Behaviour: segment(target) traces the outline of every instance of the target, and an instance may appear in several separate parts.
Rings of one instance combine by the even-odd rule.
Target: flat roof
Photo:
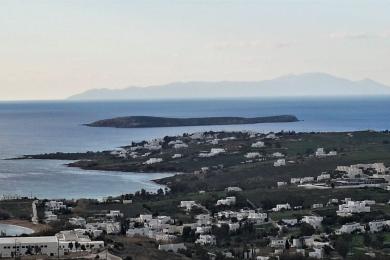
[[[0,244],[15,244],[16,241],[17,245],[19,243],[27,243],[31,244],[38,243],[52,243],[50,242],[57,243],[58,241],[58,240],[56,236],[42,236],[40,237],[12,237],[0,238]]]

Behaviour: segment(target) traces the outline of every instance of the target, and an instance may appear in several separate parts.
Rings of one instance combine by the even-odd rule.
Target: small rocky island
[[[278,116],[256,117],[249,118],[243,117],[214,117],[192,118],[170,118],[164,117],[142,116],[116,117],[118,118],[107,119],[96,121],[85,125],[93,127],[103,127],[126,128],[137,128],[160,127],[168,127],[191,126],[220,125],[252,124],[265,123],[273,123],[294,122],[298,121],[297,117],[293,115],[276,115]]]

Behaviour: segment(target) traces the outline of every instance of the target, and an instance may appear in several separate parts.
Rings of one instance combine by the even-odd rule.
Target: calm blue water
[[[15,225],[3,224],[0,223],[0,233],[5,233],[6,236],[19,236],[23,234],[30,234],[34,232],[32,229],[27,228],[20,226]],[[1,234],[0,236],[1,238]]]
[[[322,99],[304,98],[224,100],[182,101],[147,101],[111,102],[6,102],[0,103],[0,158],[8,158],[28,154],[59,151],[66,152],[111,149],[134,141],[203,130],[253,130],[263,132],[285,130],[308,131],[326,131],[379,130],[390,129],[390,97],[379,97],[375,98],[344,98]],[[167,174],[128,174],[111,172],[83,171],[63,166],[64,161],[44,161],[36,160],[10,161],[0,160],[0,195],[5,194],[35,195],[39,197],[60,198],[99,197],[137,191],[142,187],[153,191],[160,188],[149,180],[165,176]],[[303,121],[291,123],[247,125],[134,129],[90,128],[81,125],[95,120],[119,116],[144,115],[182,117],[223,116],[267,116],[280,114],[293,114]]]

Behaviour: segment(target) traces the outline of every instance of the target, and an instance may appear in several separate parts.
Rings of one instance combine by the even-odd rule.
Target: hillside
[[[353,81],[322,73],[307,73],[299,75],[290,75],[263,81],[242,81],[200,82],[202,81],[184,82],[179,82],[161,85],[146,87],[130,87],[123,89],[92,89],[80,94],[74,95],[68,98],[70,100],[128,100],[151,99],[170,99],[193,98],[218,98],[263,97],[286,96],[345,96],[368,95],[390,95],[390,87],[374,81],[367,79],[359,81]]]

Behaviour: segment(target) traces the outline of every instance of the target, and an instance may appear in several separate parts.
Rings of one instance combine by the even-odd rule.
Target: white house
[[[56,214],[55,214],[51,211],[44,211],[44,222],[47,223],[53,222],[58,220],[58,218]]]
[[[282,219],[281,221],[285,224],[290,225],[288,226],[293,226],[297,224],[298,224],[298,220],[296,219]]]
[[[131,228],[126,231],[126,236],[131,237],[140,236],[144,237],[148,237],[150,233],[151,232],[152,232],[150,228],[146,227],[141,227],[143,228]]]
[[[265,146],[265,143],[261,141],[259,141],[254,143],[250,146],[253,148],[261,148]]]
[[[147,222],[153,219],[153,216],[150,214],[140,214],[139,219],[138,217],[139,221],[140,222]]]
[[[268,218],[268,214],[267,213],[253,212],[249,212],[247,218],[248,221],[255,224],[261,224],[265,222],[266,222],[267,218]]]
[[[15,258],[19,256],[33,255],[37,255],[58,256],[58,254],[63,255],[63,251],[58,249],[58,240],[56,236],[43,236],[41,237],[14,237],[0,238],[0,258]]]
[[[368,223],[370,231],[371,232],[373,233],[382,231],[387,224],[387,221],[382,220],[378,220],[376,221],[372,221]]]
[[[106,217],[113,218],[119,217],[123,217],[123,213],[120,212],[120,210],[110,210],[109,213],[106,214]]]
[[[149,158],[148,160],[144,162],[144,164],[149,165],[162,162],[164,160],[161,158]]]
[[[274,157],[279,158],[284,157],[284,154],[283,154],[279,152],[276,152],[271,155]]]
[[[203,245],[215,245],[216,243],[216,239],[214,235],[200,235],[198,239],[195,242],[195,243]]]
[[[212,157],[226,152],[225,149],[221,148],[212,148],[209,153],[205,152],[201,152],[198,156],[201,157]]]
[[[288,185],[287,184],[287,182],[277,182],[277,187],[280,187]]]
[[[275,161],[273,165],[275,166],[273,167],[277,167],[284,166],[286,165],[286,160],[284,159],[277,159],[279,160]]]
[[[252,159],[261,157],[261,154],[257,152],[249,152],[245,154],[244,157],[248,159]]]
[[[61,250],[65,252],[74,252],[82,250],[83,251],[91,251],[95,249],[103,249],[104,247],[104,242],[102,241],[93,241],[87,236],[73,230],[68,230],[66,231],[62,231],[55,236],[58,238],[58,244]],[[77,245],[81,246],[78,248],[75,246]],[[69,245],[72,244],[72,246]]]
[[[80,217],[71,217],[73,218],[69,218],[69,220],[68,220],[71,225],[84,227],[86,224],[86,220],[84,218]]]
[[[300,179],[300,184],[308,183],[313,182],[314,182],[314,177],[310,176],[306,176],[308,177],[304,177]]]
[[[365,232],[365,230],[364,226],[359,223],[347,223],[349,224],[344,224],[340,229],[336,230],[336,234],[349,234],[356,231],[357,232]]]
[[[182,158],[182,154],[174,154],[172,157],[172,159],[175,159]]]
[[[225,199],[221,199],[217,201],[216,205],[219,206],[223,205],[227,206],[234,205],[236,202],[236,197],[234,196],[230,196],[232,197],[226,197]]]
[[[285,238],[273,238],[270,243],[270,247],[275,248],[285,248],[286,244],[286,240],[288,239]]]
[[[180,208],[184,208],[188,211],[190,211],[192,208],[193,207],[196,205],[195,201],[181,201],[180,204]]]
[[[330,174],[328,174],[322,173],[321,175],[317,176],[317,181],[329,180],[331,178]]]
[[[196,215],[195,217],[197,221],[198,225],[203,226],[210,225],[212,221],[211,216],[208,214],[198,214],[200,215]]]
[[[314,228],[317,229],[321,226],[321,223],[323,219],[323,217],[317,216],[304,216],[301,221],[310,225]]]
[[[243,190],[239,187],[227,187],[225,190],[228,192],[240,192]]]
[[[291,184],[295,184],[300,183],[301,179],[302,178],[291,178],[290,181]]]
[[[345,217],[350,216],[355,213],[365,213],[370,212],[370,206],[367,206],[367,203],[363,201],[356,201],[346,200],[345,204],[343,204],[339,205],[339,209],[336,212],[338,216]]]
[[[270,139],[277,139],[276,135],[274,134],[276,133],[271,133],[267,134],[265,138]]]
[[[275,211],[275,212],[283,210],[291,210],[291,207],[289,203],[285,203],[287,204],[277,204],[276,207],[271,210],[274,211]]]
[[[186,250],[186,245],[185,247],[184,243],[178,243],[174,244],[160,244],[158,248],[159,250],[166,251],[171,251],[175,253],[177,253],[179,249],[180,250]]]
[[[196,227],[195,233],[198,234],[207,234],[211,232],[212,227],[210,226],[200,226]]]
[[[50,211],[57,211],[62,209],[66,209],[68,207],[61,201],[49,201],[45,203],[45,208]]]
[[[314,204],[312,205],[312,209],[324,208],[322,207],[324,207],[323,204],[319,203]]]
[[[316,153],[315,151],[315,156],[318,157],[322,157],[326,156],[326,154],[324,148],[317,148]]]
[[[322,251],[325,251],[321,248],[314,248],[312,252],[309,252],[308,256],[311,258],[320,259],[322,259],[324,255],[324,252]]]

